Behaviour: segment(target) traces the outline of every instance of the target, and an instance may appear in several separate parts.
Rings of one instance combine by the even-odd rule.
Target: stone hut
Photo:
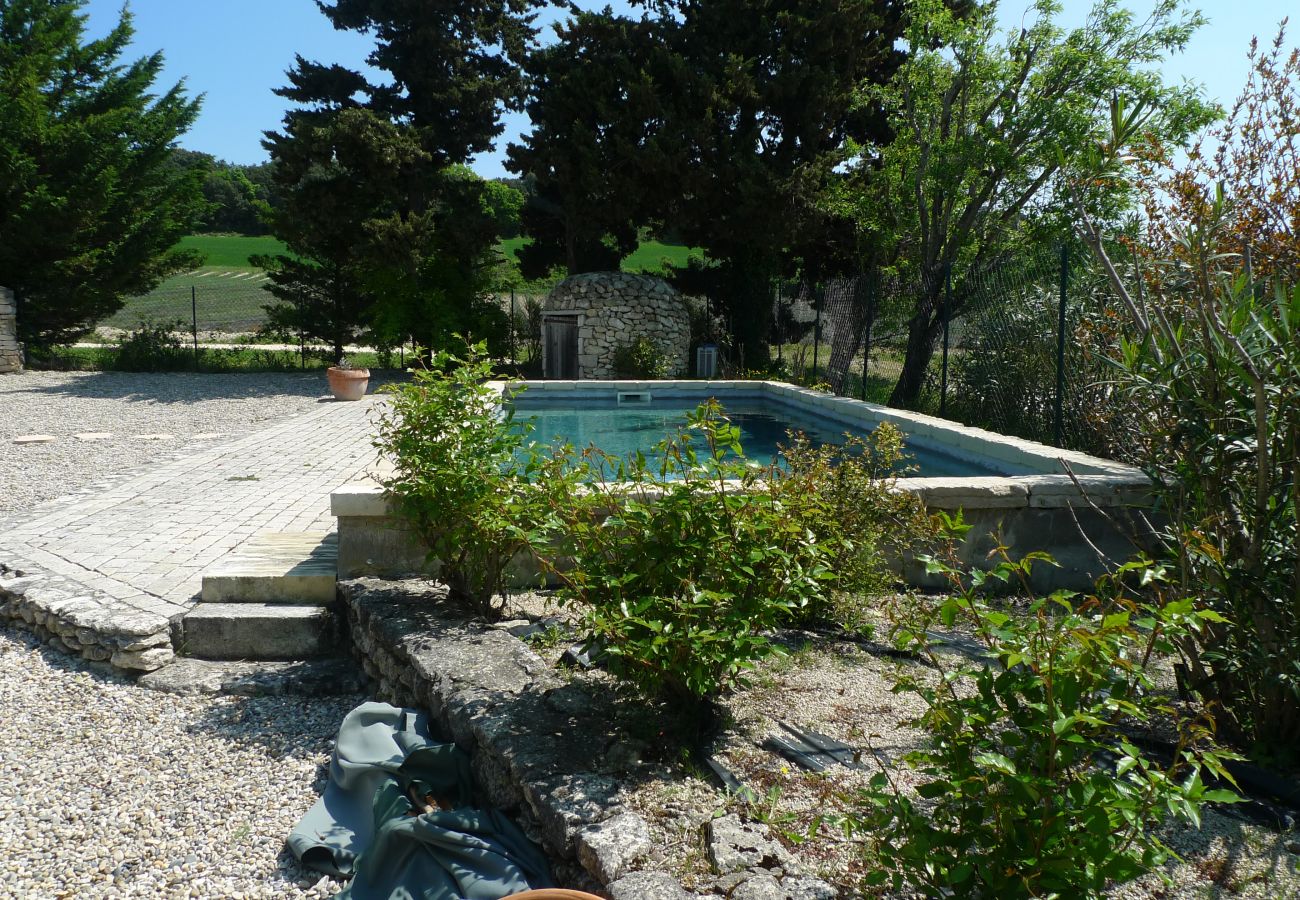
[[[4,373],[21,371],[23,362],[22,349],[17,339],[16,302],[13,291],[8,288],[0,287],[0,373]]]
[[[668,362],[669,376],[679,376],[689,371],[690,321],[687,307],[681,295],[666,282],[658,277],[612,272],[573,275],[557,285],[547,298],[543,310],[543,372],[547,379],[607,379],[616,377],[613,358],[618,350],[644,337],[655,343]]]

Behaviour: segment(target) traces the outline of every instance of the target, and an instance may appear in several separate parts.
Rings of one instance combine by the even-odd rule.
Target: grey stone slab
[[[202,598],[204,602],[329,603],[335,599],[337,575],[337,536],[323,532],[287,533],[266,532],[250,539],[224,556],[202,575]]]
[[[177,647],[184,655],[208,659],[235,660],[246,659],[269,660],[291,660],[311,658],[331,653],[338,644],[338,622],[332,610],[327,606],[244,603],[200,603],[180,619]]]

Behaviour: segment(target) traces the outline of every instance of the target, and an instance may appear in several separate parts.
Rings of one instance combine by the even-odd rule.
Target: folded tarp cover
[[[361,900],[496,900],[516,892],[552,886],[544,856],[514,823],[496,809],[476,808],[468,756],[453,744],[433,741],[424,712],[368,701],[352,711],[343,719],[330,768],[330,777],[323,794],[290,834],[287,845],[304,866],[336,876],[353,877],[339,897]],[[434,812],[419,812],[412,798],[436,797]]]

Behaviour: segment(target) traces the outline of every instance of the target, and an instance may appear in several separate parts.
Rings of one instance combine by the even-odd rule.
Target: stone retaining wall
[[[5,373],[21,371],[23,363],[22,348],[17,339],[16,302],[13,291],[5,287],[0,287],[0,373]]]
[[[174,657],[167,618],[115,609],[111,602],[67,578],[33,569],[16,570],[0,563],[0,618],[34,633],[53,649],[134,673],[154,670],[172,661]]]
[[[558,881],[566,886],[602,893],[615,900],[688,900],[693,897],[763,900],[834,900],[831,886],[800,872],[797,865],[760,823],[744,823],[734,814],[711,820],[702,836],[716,880],[696,894],[687,893],[663,868],[664,852],[647,821],[621,806],[620,785],[655,777],[657,764],[642,761],[646,749],[619,727],[619,710],[609,692],[581,678],[564,679],[501,624],[494,627],[470,620],[445,603],[445,588],[431,581],[358,579],[338,585],[349,616],[354,652],[375,684],[378,700],[427,709],[433,728],[471,754],[473,772],[491,804],[515,815],[552,858]]]

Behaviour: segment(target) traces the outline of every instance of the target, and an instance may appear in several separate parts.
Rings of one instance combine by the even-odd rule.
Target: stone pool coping
[[[966,565],[987,566],[990,553],[1003,543],[1016,555],[1038,550],[1052,555],[1058,566],[1035,566],[1031,581],[1034,590],[1088,590],[1100,574],[1150,545],[1151,524],[1145,520],[1155,503],[1150,479],[1135,467],[917,413],[839,397],[775,381],[623,381],[490,382],[505,396],[519,389],[573,399],[574,404],[621,392],[658,394],[679,398],[726,397],[763,400],[833,420],[848,429],[868,431],[884,420],[895,424],[915,445],[936,447],[953,456],[989,459],[1026,471],[1026,475],[898,478],[893,489],[916,496],[926,509],[952,513],[960,509],[971,530],[955,551]],[[399,575],[431,570],[375,476],[343,487],[331,494],[331,512],[337,517],[340,537],[339,577]],[[909,560],[892,561],[900,577],[917,587],[943,587],[944,583]],[[537,577],[524,566],[516,575],[522,580]]]
[[[994,432],[919,413],[826,394],[783,382],[698,380],[624,381],[540,381],[490,382],[505,395],[523,389],[540,394],[562,394],[576,399],[601,397],[622,392],[670,391],[674,396],[699,396],[701,400],[719,393],[769,400],[835,420],[848,428],[869,429],[887,420],[914,440],[959,457],[977,455],[1030,470],[1031,474],[996,476],[905,477],[896,480],[896,489],[916,495],[927,507],[948,510],[970,507],[986,509],[1057,508],[1088,505],[1088,500],[1101,507],[1150,506],[1151,482],[1141,470],[1129,465]],[[336,517],[383,517],[393,513],[380,486],[371,481],[346,485],[331,494],[331,510]]]

